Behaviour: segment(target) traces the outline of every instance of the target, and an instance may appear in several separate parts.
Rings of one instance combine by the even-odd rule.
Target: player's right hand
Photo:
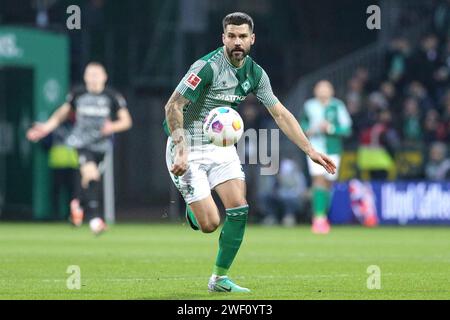
[[[32,128],[29,129],[26,134],[27,139],[33,142],[36,142],[47,136],[50,132],[45,124],[41,123],[35,123]]]
[[[170,171],[175,175],[177,176],[181,176],[187,171],[188,167],[188,156],[187,147],[184,145],[180,143],[180,144],[176,146],[176,152],[174,162]]]

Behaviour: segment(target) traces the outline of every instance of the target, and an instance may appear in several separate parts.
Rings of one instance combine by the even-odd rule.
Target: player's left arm
[[[287,137],[310,157],[311,160],[323,166],[327,172],[334,174],[336,170],[336,166],[329,157],[314,150],[294,115],[288,110],[284,106],[273,93],[268,76],[264,70],[262,70],[262,74],[257,86],[254,91],[259,101],[263,103],[270,113],[281,130],[285,133]]]
[[[316,151],[315,150],[310,143],[295,117],[281,102],[277,102],[276,104],[271,107],[267,108],[269,112],[274,119],[278,126],[286,135],[289,139],[309,156],[311,160],[321,165],[325,168],[327,172],[334,174],[336,171],[336,166],[332,160],[327,156]]]
[[[128,130],[132,127],[132,119],[127,107],[125,100],[120,94],[115,97],[115,105],[116,115],[117,119],[113,121],[107,119],[104,124],[102,129],[102,133],[105,137],[110,135]]]

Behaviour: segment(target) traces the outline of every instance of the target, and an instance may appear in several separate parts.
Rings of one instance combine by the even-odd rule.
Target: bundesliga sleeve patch
[[[199,84],[202,80],[197,74],[193,73],[192,72],[184,82],[187,86],[193,90],[195,90]]]

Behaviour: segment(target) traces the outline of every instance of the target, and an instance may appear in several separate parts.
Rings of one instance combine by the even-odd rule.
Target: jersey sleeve
[[[71,110],[74,110],[75,108],[75,101],[77,97],[80,93],[81,89],[77,88],[73,88],[66,96],[66,104],[67,102],[70,106]]]
[[[113,92],[112,95],[112,99],[113,113],[115,114],[121,109],[126,109],[127,107],[127,103],[123,95],[117,92]]]
[[[337,123],[332,133],[333,135],[342,136],[348,136],[351,134],[352,130],[352,121],[344,103],[343,102],[339,102],[338,108]]]
[[[204,92],[205,88],[212,84],[213,76],[213,71],[210,65],[207,61],[199,60],[194,63],[175,89],[178,92],[187,99],[192,102],[196,102],[203,92]]]
[[[308,114],[308,110],[310,102],[309,100],[305,102],[305,103],[299,117],[300,119],[299,123],[300,123],[301,128],[305,131],[309,130],[310,128],[310,122]]]
[[[264,70],[262,70],[262,74],[259,82],[258,85],[254,91],[254,93],[259,101],[266,107],[269,108],[273,106],[277,103],[279,102],[278,98],[274,95],[271,87],[270,80],[267,74]]]

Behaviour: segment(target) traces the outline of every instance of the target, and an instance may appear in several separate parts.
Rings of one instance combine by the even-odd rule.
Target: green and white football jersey
[[[337,155],[341,154],[343,148],[342,143],[343,138],[351,134],[352,121],[344,103],[340,99],[332,98],[327,106],[323,106],[318,99],[313,98],[305,102],[303,113],[300,121],[302,129],[306,131],[311,128],[316,129],[323,121],[327,121],[331,124],[333,128],[332,132],[325,134],[321,133],[313,135],[310,139],[311,144],[317,151],[331,155]]]
[[[175,90],[190,101],[183,109],[184,123],[184,127],[190,134],[192,141],[206,144],[210,142],[203,133],[202,127],[203,121],[212,109],[222,106],[230,106],[236,110],[240,102],[244,101],[248,94],[254,93],[259,101],[268,108],[274,106],[278,101],[277,97],[273,94],[269,79],[266,73],[251,57],[247,56],[242,66],[237,68],[231,64],[226,55],[224,47],[221,47],[201,58],[194,63],[178,85]],[[165,119],[164,124],[165,132],[170,135],[169,129]]]

